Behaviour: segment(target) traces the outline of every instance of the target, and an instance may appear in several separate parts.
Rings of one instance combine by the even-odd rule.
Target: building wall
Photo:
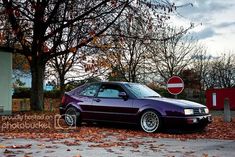
[[[209,109],[222,110],[224,109],[224,102],[225,98],[228,98],[229,100],[230,105],[230,109],[235,110],[235,88],[224,88],[222,89],[210,89],[206,91],[206,104]]]
[[[12,54],[8,52],[3,52],[5,51],[0,50],[0,115],[12,114],[11,113],[12,109]]]

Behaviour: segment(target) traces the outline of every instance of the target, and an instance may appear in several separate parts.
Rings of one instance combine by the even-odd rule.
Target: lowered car
[[[170,126],[194,126],[202,129],[208,125],[212,120],[211,116],[207,107],[203,105],[191,101],[166,98],[162,97],[156,92],[144,85],[136,83],[120,82],[99,82],[95,83],[90,83],[80,86],[69,92],[66,92],[62,99],[62,102],[60,108],[60,113],[68,126],[74,126],[84,121],[90,121],[97,122],[101,121],[110,122],[115,122],[137,124],[146,132],[150,133],[158,131],[163,127]]]

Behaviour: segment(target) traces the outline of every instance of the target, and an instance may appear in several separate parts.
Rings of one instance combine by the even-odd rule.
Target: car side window
[[[95,96],[96,93],[99,88],[100,85],[98,84],[93,84],[87,87],[83,90],[81,91],[79,95],[82,96]]]
[[[120,98],[119,95],[120,92],[124,92],[124,91],[120,86],[116,85],[102,85],[97,95],[97,97],[108,98]]]

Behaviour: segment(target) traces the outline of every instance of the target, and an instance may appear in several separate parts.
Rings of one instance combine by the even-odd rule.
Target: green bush
[[[20,98],[30,98],[31,90],[30,88],[18,87],[20,88],[16,88],[15,87],[14,92],[12,97],[15,98],[19,99]],[[60,90],[56,89],[57,90],[48,91],[44,91],[44,97],[47,98],[60,98]]]
[[[49,91],[44,91],[44,97],[47,98],[60,98],[60,90],[56,89],[55,90]]]
[[[30,98],[30,91],[31,93],[30,88],[20,87],[17,88],[14,88],[14,92],[12,97],[15,98]]]

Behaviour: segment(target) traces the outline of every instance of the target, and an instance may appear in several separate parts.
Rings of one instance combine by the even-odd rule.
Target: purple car
[[[96,83],[91,83],[80,86],[69,92],[66,92],[62,100],[62,103],[60,107],[60,113],[64,118],[67,125],[72,126],[76,125],[84,121],[93,121],[97,122],[101,121],[110,122],[116,122],[138,124],[146,132],[151,133],[159,130],[165,126],[194,126],[199,127],[202,129],[208,125],[212,120],[211,116],[207,107],[203,105],[193,102],[184,100],[164,98],[154,91],[146,86],[138,83],[116,82],[98,82]]]

